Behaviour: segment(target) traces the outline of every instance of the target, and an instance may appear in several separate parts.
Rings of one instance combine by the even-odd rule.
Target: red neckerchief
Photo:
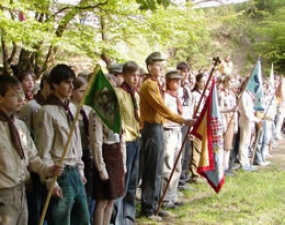
[[[43,106],[45,104],[46,100],[40,92],[40,90],[34,97],[35,101],[40,105]]]
[[[132,103],[133,101],[134,111],[134,115],[136,120],[139,121],[138,109],[138,105],[137,101],[135,97],[135,91],[136,93],[135,89],[131,89],[129,85],[127,83],[123,82],[121,86],[122,89],[131,95]]]
[[[72,113],[69,107],[70,102],[67,98],[65,102],[62,102],[58,97],[53,94],[51,94],[47,99],[45,104],[48,105],[55,105],[63,107],[66,113],[66,114],[69,124],[71,124],[74,118]]]
[[[0,111],[0,120],[3,121],[8,122],[8,125],[12,141],[12,143],[17,152],[21,159],[23,159],[25,158],[23,148],[21,143],[19,134],[17,129],[15,125],[14,126],[15,117],[13,113],[11,117],[10,117],[5,113],[1,110]],[[6,160],[8,160],[7,158]]]

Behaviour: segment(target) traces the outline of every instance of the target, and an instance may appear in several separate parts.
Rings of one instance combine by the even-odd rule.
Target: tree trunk
[[[10,67],[9,59],[8,55],[9,55],[7,46],[6,45],[3,35],[2,35],[1,39],[2,51],[3,64],[3,68],[2,73],[5,74],[10,74],[11,76],[12,72],[12,71]]]

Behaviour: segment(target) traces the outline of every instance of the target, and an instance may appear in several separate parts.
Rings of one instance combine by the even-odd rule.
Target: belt
[[[77,171],[78,170],[78,166],[76,165],[65,165],[64,168],[65,170],[70,171]]]

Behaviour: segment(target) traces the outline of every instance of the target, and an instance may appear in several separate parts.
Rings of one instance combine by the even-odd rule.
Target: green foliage
[[[37,73],[42,73],[55,62],[57,56],[66,56],[67,60],[69,55],[86,56],[96,62],[102,59],[108,64],[114,61],[122,62],[126,60],[135,59],[140,65],[144,65],[145,58],[151,51],[163,51],[168,57],[168,67],[175,67],[178,61],[186,61],[191,64],[194,71],[204,67],[209,67],[214,56],[222,58],[230,53],[234,62],[238,61],[242,66],[237,69],[237,73],[248,73],[259,54],[266,62],[262,65],[269,65],[272,60],[279,71],[283,71],[284,59],[284,4],[282,0],[267,1],[257,0],[242,4],[225,6],[216,8],[192,9],[190,2],[182,7],[178,7],[166,0],[81,0],[77,5],[65,4],[59,4],[55,1],[48,0],[14,1],[3,0],[0,5],[1,40],[3,40],[2,50],[4,68],[8,68],[10,63],[19,63],[23,69],[28,68],[37,68]],[[19,22],[19,14],[21,10],[27,19]],[[21,59],[16,57],[20,52],[24,52]],[[92,19],[93,23],[87,23],[86,18]]]
[[[262,21],[261,21],[259,26],[255,28],[256,34],[261,38],[255,45],[256,50],[261,52],[262,56],[273,63],[276,71],[283,74],[285,73],[285,22],[284,24],[285,18],[284,14],[285,12],[285,6],[276,10],[276,14],[268,16]]]

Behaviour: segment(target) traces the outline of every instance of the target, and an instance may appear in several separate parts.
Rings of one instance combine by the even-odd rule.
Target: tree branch
[[[55,16],[61,13],[66,10],[71,9],[85,10],[97,8],[104,5],[108,3],[108,0],[104,1],[106,2],[99,3],[95,5],[85,6],[79,7],[81,6],[75,6],[71,7],[71,6],[64,7],[59,10],[55,13],[52,15]]]

